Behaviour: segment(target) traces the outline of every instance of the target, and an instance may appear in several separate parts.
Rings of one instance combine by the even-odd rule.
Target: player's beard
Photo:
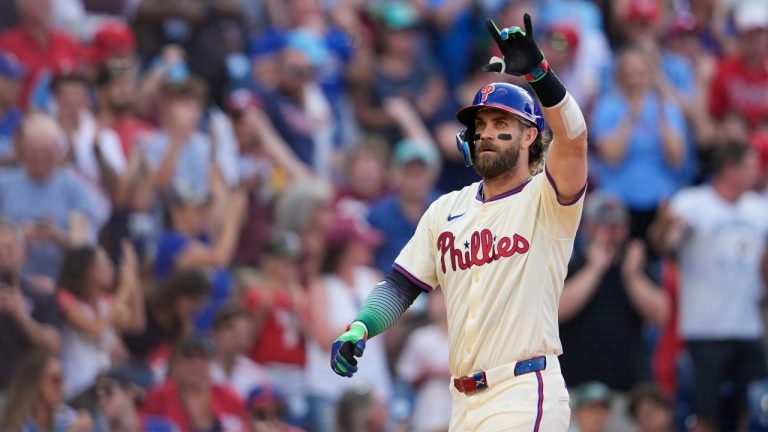
[[[492,179],[510,172],[515,168],[520,156],[520,144],[521,140],[519,135],[506,150],[502,150],[497,146],[487,141],[480,141],[475,144],[475,148],[474,167],[477,173],[484,179]],[[494,152],[482,152],[488,149]]]

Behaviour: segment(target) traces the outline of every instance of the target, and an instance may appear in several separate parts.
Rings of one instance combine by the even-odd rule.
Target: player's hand
[[[503,58],[493,57],[488,65],[483,66],[483,71],[505,73],[518,76],[522,76],[531,72],[544,60],[544,56],[534,40],[530,15],[526,13],[524,17],[525,32],[516,26],[499,30],[495,23],[490,19],[486,19],[486,25],[491,35],[501,51]]]
[[[333,342],[331,350],[331,367],[334,372],[341,376],[350,377],[357,371],[357,361],[354,357],[361,357],[365,348],[367,337],[367,331],[364,325],[360,321],[356,321],[348,326],[347,330]]]

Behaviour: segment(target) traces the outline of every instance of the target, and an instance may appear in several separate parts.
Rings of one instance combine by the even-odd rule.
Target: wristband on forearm
[[[533,90],[537,96],[543,107],[551,107],[556,105],[562,101],[566,95],[566,89],[554,72],[549,66],[545,58],[540,64],[525,76]]]

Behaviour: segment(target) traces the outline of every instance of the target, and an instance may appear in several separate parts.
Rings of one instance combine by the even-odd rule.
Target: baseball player
[[[534,41],[530,16],[524,15],[525,31],[515,27],[499,30],[490,19],[486,23],[504,58],[493,57],[484,70],[526,77],[543,108],[522,88],[506,83],[488,84],[478,91],[472,104],[457,112],[457,119],[467,128],[456,136],[467,166],[473,166],[484,180],[443,196],[434,202],[420,220],[415,233],[394,262],[392,271],[375,287],[348,328],[332,345],[331,367],[337,374],[350,377],[357,371],[357,357],[362,356],[367,339],[386,331],[421,292],[441,288],[446,298],[452,381],[451,431],[566,431],[570,420],[569,397],[556,358],[562,351],[559,339],[557,316],[558,304],[581,213],[587,177],[587,155],[586,126],[580,108],[551,69]],[[545,142],[543,134],[545,120],[554,135],[543,165]]]

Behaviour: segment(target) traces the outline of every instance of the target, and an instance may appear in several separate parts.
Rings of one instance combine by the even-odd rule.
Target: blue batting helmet
[[[464,158],[466,166],[472,166],[474,131],[474,123],[477,112],[483,108],[495,108],[508,112],[533,125],[540,131],[544,129],[544,120],[538,105],[532,96],[521,87],[507,83],[492,83],[484,86],[477,92],[471,105],[463,108],[457,112],[456,117],[467,129],[456,134],[457,145]]]
[[[544,129],[544,120],[538,105],[532,96],[522,88],[516,85],[507,83],[492,83],[484,86],[477,92],[471,105],[459,110],[456,116],[461,123],[468,127],[473,127],[476,113],[482,108],[496,108],[513,114],[533,124],[540,130]]]

